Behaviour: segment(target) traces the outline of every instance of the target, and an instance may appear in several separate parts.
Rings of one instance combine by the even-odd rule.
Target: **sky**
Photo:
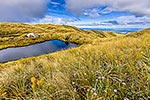
[[[104,27],[115,28],[126,28],[131,27],[136,28],[146,28],[150,26],[150,0],[0,0],[0,22],[18,22],[34,24],[38,23],[47,24],[49,23],[54,24],[62,24],[73,25],[82,28],[95,27],[106,28]]]

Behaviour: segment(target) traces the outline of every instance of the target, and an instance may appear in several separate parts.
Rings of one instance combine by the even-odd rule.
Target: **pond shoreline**
[[[10,61],[18,60],[18,59],[31,57],[35,56],[39,56],[45,54],[47,54],[59,51],[68,49],[74,47],[79,46],[78,44],[70,43],[71,42],[66,42],[59,40],[50,40],[48,41],[43,42],[39,43],[33,44],[27,46],[17,47],[8,48],[0,50],[0,62],[3,63]]]
[[[82,45],[82,44],[68,40],[69,41],[62,39],[45,39],[47,40],[43,40],[32,42],[28,44],[24,44],[20,46],[21,45],[16,45],[4,47],[0,48],[0,50],[6,49],[9,48],[16,48],[14,47],[18,48],[16,47],[22,47],[32,45],[39,43],[41,43],[54,40],[59,40],[64,42],[68,42],[76,44],[78,44]],[[33,40],[34,40],[34,39],[33,38]]]

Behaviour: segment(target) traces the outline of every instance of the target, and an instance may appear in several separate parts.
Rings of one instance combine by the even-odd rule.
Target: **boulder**
[[[39,35],[35,33],[29,33],[25,36],[28,38],[32,38],[35,39],[39,38]]]

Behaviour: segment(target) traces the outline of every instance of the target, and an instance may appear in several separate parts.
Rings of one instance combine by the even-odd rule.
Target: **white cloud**
[[[150,26],[150,16],[137,17],[133,15],[131,16],[122,16],[115,19],[121,24],[138,24],[141,25],[139,24],[144,25],[148,25],[149,24]]]
[[[96,6],[107,6],[107,10],[110,11],[120,11],[129,12],[134,14],[138,16],[149,15],[150,15],[150,0],[67,0],[66,3],[66,7],[72,12],[78,15],[81,15],[83,13],[83,9],[89,9]]]
[[[51,4],[56,5],[62,5],[60,3],[56,2],[50,2]]]
[[[93,9],[89,9],[84,11],[84,15],[88,16],[92,18],[95,18],[100,16],[98,9],[94,8]]]
[[[83,21],[79,23],[79,22],[73,25],[78,27],[81,28],[146,28],[150,27],[150,16],[135,17],[137,16],[133,15],[130,15],[132,16],[123,16],[117,17],[114,19],[110,19],[98,21],[91,21],[93,22],[89,21],[87,23],[87,21],[85,22]]]
[[[50,0],[0,0],[0,21],[11,21],[24,22],[28,22],[33,20],[37,18],[40,18],[44,16],[48,9],[47,4],[48,4]]]
[[[67,18],[65,18],[53,16],[48,15],[43,18],[39,20],[32,22],[34,23],[36,23],[47,24],[45,23],[49,24],[47,23],[54,24],[68,24],[68,23],[76,21],[78,19],[70,18],[65,17]]]

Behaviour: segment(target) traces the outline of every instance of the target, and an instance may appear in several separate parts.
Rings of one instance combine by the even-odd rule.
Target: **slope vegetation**
[[[20,44],[22,46],[27,44],[22,36],[29,32],[35,32],[39,34],[40,38],[36,40],[25,39],[29,44],[50,39],[59,39],[64,40],[65,36],[69,35],[72,38],[69,41],[82,44],[81,46],[63,51],[57,52],[36,57],[26,58],[19,60],[0,64],[0,98],[11,99],[25,99],[30,100],[34,99],[41,100],[100,100],[144,100],[150,98],[150,33],[148,29],[138,32],[132,33],[125,35],[115,35],[114,33],[109,36],[107,35],[111,34],[106,32],[92,31],[84,31],[71,26],[43,25],[28,25],[20,24],[4,23],[4,26],[1,25],[1,31],[8,33],[2,38],[0,35],[2,41],[0,43],[6,46],[1,46],[1,48],[6,47],[13,46],[19,46],[12,43],[13,39],[9,41],[3,40],[3,38],[12,38],[16,37],[18,43],[19,40],[23,39]],[[20,28],[14,28],[15,31],[13,32],[20,31],[17,33],[9,32],[3,27],[7,24],[12,25],[9,29],[13,29],[11,27],[19,25]],[[23,32],[23,27],[25,29]],[[138,35],[140,37],[135,37]]]

